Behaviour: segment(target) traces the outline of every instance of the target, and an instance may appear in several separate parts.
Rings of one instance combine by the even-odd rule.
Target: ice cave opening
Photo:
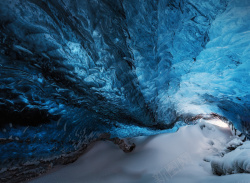
[[[234,183],[249,182],[250,178],[250,44],[250,0],[0,0],[0,182],[13,183],[27,182],[70,183],[118,183],[197,182],[229,182]]]

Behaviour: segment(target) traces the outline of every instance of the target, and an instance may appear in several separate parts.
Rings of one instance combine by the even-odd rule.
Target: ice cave
[[[250,0],[0,0],[0,183],[183,183],[250,183],[250,24]]]

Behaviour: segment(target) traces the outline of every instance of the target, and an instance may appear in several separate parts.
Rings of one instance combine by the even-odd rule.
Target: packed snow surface
[[[116,146],[110,142],[98,142],[85,154],[72,164],[60,167],[52,172],[31,181],[29,183],[40,183],[44,182],[49,183],[102,183],[176,183],[211,183],[209,182],[218,183],[246,183],[250,181],[250,174],[245,173],[221,176],[213,174],[210,161],[217,161],[221,162],[225,159],[229,166],[233,166],[234,160],[243,159],[249,164],[250,154],[249,145],[249,141],[243,142],[237,136],[233,136],[229,127],[221,127],[214,124],[214,122],[205,121],[201,121],[195,125],[181,127],[176,133],[155,135],[156,136],[144,136],[128,139],[137,145],[136,149],[130,153],[125,153]],[[234,145],[236,150],[229,152],[227,147]]]

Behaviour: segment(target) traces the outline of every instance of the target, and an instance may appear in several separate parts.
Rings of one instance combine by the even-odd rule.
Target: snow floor
[[[237,137],[233,136],[229,127],[222,124],[218,126],[216,121],[207,122],[203,121],[195,125],[182,127],[175,133],[163,134],[147,137],[141,137],[131,138],[130,141],[135,143],[136,147],[134,151],[130,153],[125,153],[110,141],[98,142],[74,163],[60,167],[55,170],[33,180],[29,183],[211,183],[250,183],[250,174],[245,173],[219,176],[213,174],[210,161],[215,158],[220,159],[222,154],[228,145],[237,144]],[[250,159],[250,156],[243,157]]]

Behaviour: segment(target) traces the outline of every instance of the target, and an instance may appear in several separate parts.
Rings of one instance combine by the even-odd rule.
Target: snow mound
[[[227,149],[232,150],[236,149],[237,147],[242,145],[243,143],[241,139],[237,138],[233,139],[232,141],[228,142],[227,147]]]
[[[243,145],[238,147],[233,151],[225,155],[224,157],[215,159],[211,161],[211,165],[213,173],[219,175],[223,175],[239,173],[250,173],[250,141],[248,141],[243,144]],[[236,139],[230,144],[235,144],[235,143],[237,140]],[[238,145],[238,141],[236,144]]]

